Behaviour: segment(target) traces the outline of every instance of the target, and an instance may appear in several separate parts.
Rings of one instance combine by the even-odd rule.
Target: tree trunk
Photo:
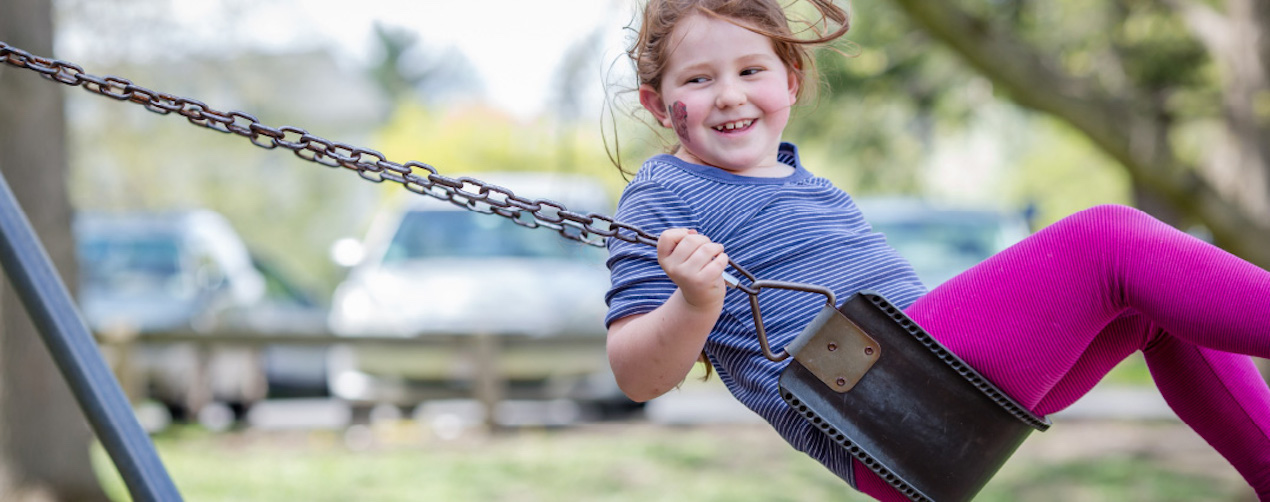
[[[1208,49],[1222,75],[1222,101],[1225,137],[1213,145],[1203,167],[1203,176],[1229,198],[1231,204],[1256,217],[1263,225],[1270,220],[1270,122],[1261,103],[1270,93],[1270,41],[1267,37],[1270,26],[1270,6],[1263,0],[1226,0],[1223,13],[1206,4],[1196,1],[1168,0],[1168,4],[1186,21],[1191,30]],[[1230,235],[1215,235],[1217,244],[1227,247],[1231,239]]]
[[[90,464],[89,448],[92,437],[86,421],[7,279],[0,290],[0,501],[106,501],[105,496]],[[66,180],[65,128],[61,86],[40,79],[33,73],[0,65],[0,168],[67,285],[74,285],[75,257],[70,227],[71,215]],[[3,14],[0,18],[0,40],[40,55],[52,55],[52,8],[50,0],[4,0]]]

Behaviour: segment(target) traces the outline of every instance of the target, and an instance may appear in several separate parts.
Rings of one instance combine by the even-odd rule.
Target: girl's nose
[[[726,108],[738,106],[745,104],[747,99],[743,89],[738,85],[734,83],[724,83],[720,88],[716,100],[716,106],[719,108]]]

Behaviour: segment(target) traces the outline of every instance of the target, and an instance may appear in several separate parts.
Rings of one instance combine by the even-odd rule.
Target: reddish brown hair
[[[790,18],[778,0],[649,0],[644,9],[637,36],[626,52],[634,64],[639,84],[647,84],[658,90],[671,51],[670,36],[675,26],[683,19],[696,13],[724,20],[769,38],[776,54],[788,69],[795,74],[800,94],[808,87],[802,84],[810,76],[814,79],[815,65],[810,53],[810,46],[830,43],[846,33],[850,25],[849,13],[831,0],[805,0],[821,14],[818,21],[798,21]],[[802,26],[797,35],[791,28],[791,24]]]

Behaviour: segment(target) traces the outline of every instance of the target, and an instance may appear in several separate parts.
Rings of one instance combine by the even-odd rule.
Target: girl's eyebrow
[[[759,52],[744,55],[737,58],[737,61],[747,61],[757,59],[780,59],[775,54],[771,53]]]
[[[714,60],[708,59],[703,59],[683,66],[677,69],[678,72],[690,72],[708,69],[714,66]],[[773,54],[769,54],[761,52],[756,52],[736,57],[733,61],[742,64],[747,64],[755,60],[772,59],[779,59]]]

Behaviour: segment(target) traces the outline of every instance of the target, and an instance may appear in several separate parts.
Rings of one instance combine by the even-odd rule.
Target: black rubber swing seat
[[[912,500],[957,501],[973,499],[1033,430],[1045,431],[1051,424],[1047,419],[1033,414],[940,344],[900,310],[877,293],[865,291],[853,295],[837,309],[827,306],[798,338],[785,349],[794,357],[779,379],[780,393],[786,402],[881,477]]]

